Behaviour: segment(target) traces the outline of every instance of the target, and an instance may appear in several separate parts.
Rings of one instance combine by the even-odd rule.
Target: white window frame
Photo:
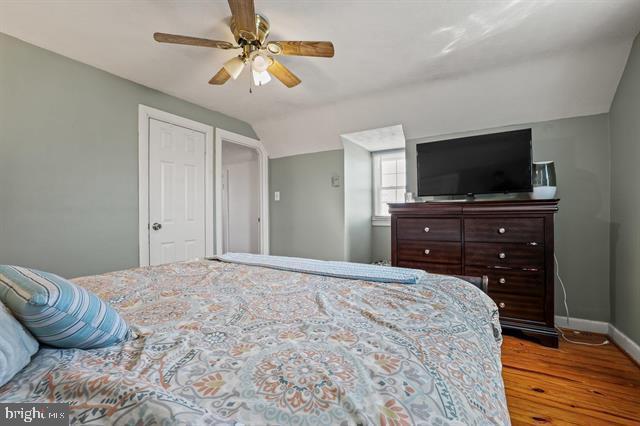
[[[390,226],[391,224],[390,215],[378,215],[377,208],[379,204],[381,187],[381,159],[384,157],[390,157],[394,156],[397,158],[401,158],[405,159],[405,177],[406,175],[406,153],[404,149],[397,150],[389,150],[374,152],[372,154],[372,158],[373,166],[372,170],[373,190],[372,226]],[[405,190],[406,188],[406,181],[405,183]]]

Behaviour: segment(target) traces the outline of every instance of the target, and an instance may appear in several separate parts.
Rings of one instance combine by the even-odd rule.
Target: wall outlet
[[[279,191],[275,191],[274,194],[274,200],[276,201],[280,201],[280,193]]]
[[[332,187],[340,187],[341,185],[341,177],[338,175],[333,175],[331,179],[331,183]]]

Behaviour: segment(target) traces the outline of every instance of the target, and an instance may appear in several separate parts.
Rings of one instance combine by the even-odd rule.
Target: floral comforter
[[[72,422],[92,424],[297,424],[464,425],[510,424],[501,373],[500,350],[501,339],[496,306],[482,291],[456,278],[434,275],[417,285],[388,284],[335,278],[215,261],[197,261],[128,270],[73,280],[111,303],[137,332],[138,337],[118,346],[95,350],[63,350],[42,348],[24,370],[0,390],[0,402],[70,402]]]

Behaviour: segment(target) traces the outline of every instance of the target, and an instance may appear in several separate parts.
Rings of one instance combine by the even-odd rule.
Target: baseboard
[[[609,330],[608,334],[616,344],[626,352],[636,363],[640,364],[640,345],[631,339],[613,325],[609,323]]]
[[[607,322],[590,320],[578,318],[568,317],[569,322],[567,325],[567,318],[563,316],[555,315],[555,325],[562,328],[568,328],[576,330],[604,334],[609,334],[609,330],[610,324]]]
[[[569,317],[567,322],[567,317],[556,315],[555,320],[556,326],[563,328],[568,328],[576,330],[603,334],[607,335],[636,362],[640,364],[640,345],[631,339],[613,325],[607,322],[601,321],[596,321],[578,318]]]

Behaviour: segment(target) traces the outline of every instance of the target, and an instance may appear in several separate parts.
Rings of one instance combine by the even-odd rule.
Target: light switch
[[[280,199],[280,193],[279,191],[275,191],[274,194],[274,199],[275,201],[279,201]]]

